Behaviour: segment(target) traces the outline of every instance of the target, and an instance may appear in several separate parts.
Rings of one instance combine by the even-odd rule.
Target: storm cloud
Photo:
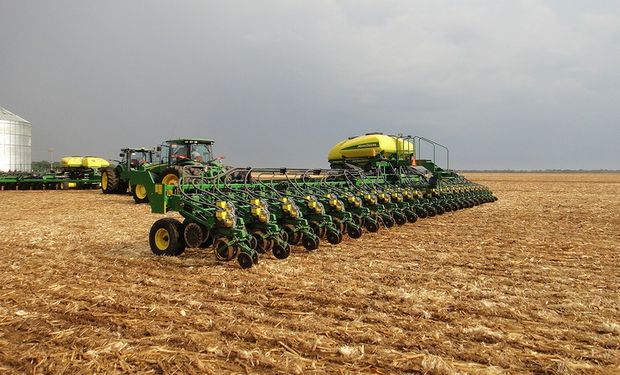
[[[54,147],[57,155],[92,154],[114,159],[122,146],[153,146],[166,139],[185,136],[216,139],[216,153],[234,165],[318,167],[327,165],[326,156],[331,145],[346,137],[372,131],[421,135],[451,147],[451,166],[462,169],[620,168],[620,1],[516,1],[486,0],[458,1],[320,1],[18,1],[0,0],[0,104],[33,124],[33,160],[47,159],[47,148]]]

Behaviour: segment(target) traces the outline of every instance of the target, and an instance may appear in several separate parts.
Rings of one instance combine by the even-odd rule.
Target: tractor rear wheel
[[[117,192],[119,183],[119,177],[115,168],[110,167],[102,168],[101,175],[101,189],[104,194],[112,194]]]
[[[179,168],[175,167],[167,167],[169,168],[165,168],[160,174],[160,177],[157,182],[167,185],[179,185],[180,175],[180,173]]]
[[[182,224],[176,220],[171,218],[163,218],[156,221],[152,226],[149,233],[149,244],[152,252],[157,256],[166,255],[171,256],[180,254],[179,250],[182,248],[184,250],[185,245],[183,240],[181,238],[181,234],[179,230]]]

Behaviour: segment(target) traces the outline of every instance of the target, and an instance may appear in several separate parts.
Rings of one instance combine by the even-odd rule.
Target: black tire
[[[340,243],[341,241],[342,243],[342,234],[339,232],[329,230],[326,234],[326,238],[329,243],[335,245]]]
[[[445,211],[442,205],[438,204],[437,203],[434,207],[438,215],[442,215],[446,212]]]
[[[379,226],[376,220],[372,219],[367,219],[365,225],[366,230],[367,230],[372,233],[375,233],[379,231]]]
[[[275,244],[272,249],[272,252],[275,258],[280,259],[280,260],[288,258],[290,254],[290,246],[286,243],[281,244],[283,245],[277,244]]]
[[[423,207],[416,207],[416,209],[415,211],[418,217],[420,218],[424,218],[428,217],[428,213],[426,209]]]
[[[285,232],[287,236],[287,240],[290,245],[298,245],[302,239],[303,235],[299,232],[296,232],[293,227],[293,226],[289,225],[285,225],[283,229]]]
[[[427,206],[426,209],[428,216],[429,217],[433,217],[437,215],[437,213],[434,207],[430,206]]]
[[[386,215],[382,215],[381,218],[382,220],[384,225],[388,228],[392,228],[395,224],[395,222],[392,216],[388,214]]]
[[[180,248],[184,248],[184,242],[181,238],[181,234],[179,231],[179,227],[183,225],[176,220],[171,218],[163,218],[156,221],[152,226],[149,233],[149,244],[152,252],[156,255],[160,256],[164,255],[169,256],[179,255],[178,252]]]
[[[193,222],[189,222],[184,224],[183,238],[187,246],[191,248],[198,248],[204,243],[205,237],[205,233],[200,224]]]
[[[414,223],[418,220],[418,216],[416,214],[413,210],[409,209],[410,210],[405,210],[404,212],[408,222],[410,223]]]
[[[394,212],[393,215],[394,220],[397,225],[401,226],[407,223],[407,219],[405,215],[403,213],[399,212]]]
[[[252,232],[253,241],[257,242],[254,250],[261,254],[268,252],[272,249],[273,245],[273,239],[265,237],[264,232],[260,230],[256,230]]]
[[[135,203],[138,204],[148,203],[149,201],[145,185],[137,184],[131,187],[131,193]]]
[[[309,251],[312,251],[318,249],[320,242],[319,238],[315,236],[312,237],[308,236],[303,236],[302,243],[305,249]]]
[[[251,256],[246,253],[242,252],[240,252],[237,257],[238,264],[239,264],[242,269],[246,269],[251,268],[254,264],[254,262]]]
[[[347,228],[347,232],[350,238],[355,239],[357,239],[361,237],[362,236],[362,232],[361,227],[360,227],[356,225],[349,225]]]
[[[118,192],[119,184],[119,176],[116,169],[111,167],[106,167],[101,170],[101,189],[104,194],[113,194]]]
[[[217,259],[221,261],[229,261],[233,259],[238,253],[238,247],[230,244],[230,242],[225,238],[219,238],[214,242],[215,254]],[[249,257],[251,262],[251,257],[246,254]]]
[[[116,193],[121,194],[127,194],[128,192],[129,186],[129,182],[127,181],[120,180],[118,184],[118,187]]]

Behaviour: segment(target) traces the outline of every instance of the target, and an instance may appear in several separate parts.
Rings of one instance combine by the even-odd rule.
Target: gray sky
[[[54,146],[57,155],[92,154],[113,158],[123,146],[151,146],[171,137],[186,136],[215,138],[217,155],[224,155],[229,165],[326,167],[326,154],[333,144],[349,136],[371,131],[398,132],[424,136],[450,146],[453,168],[597,168],[620,169],[620,1],[526,0],[417,1],[413,0],[287,1],[18,1],[0,0],[0,105],[33,123],[33,160],[47,159],[47,149]]]

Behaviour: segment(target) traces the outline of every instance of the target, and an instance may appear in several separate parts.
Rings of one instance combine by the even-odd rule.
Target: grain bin
[[[31,171],[31,124],[22,118],[5,109],[0,106],[0,172],[13,171]]]

